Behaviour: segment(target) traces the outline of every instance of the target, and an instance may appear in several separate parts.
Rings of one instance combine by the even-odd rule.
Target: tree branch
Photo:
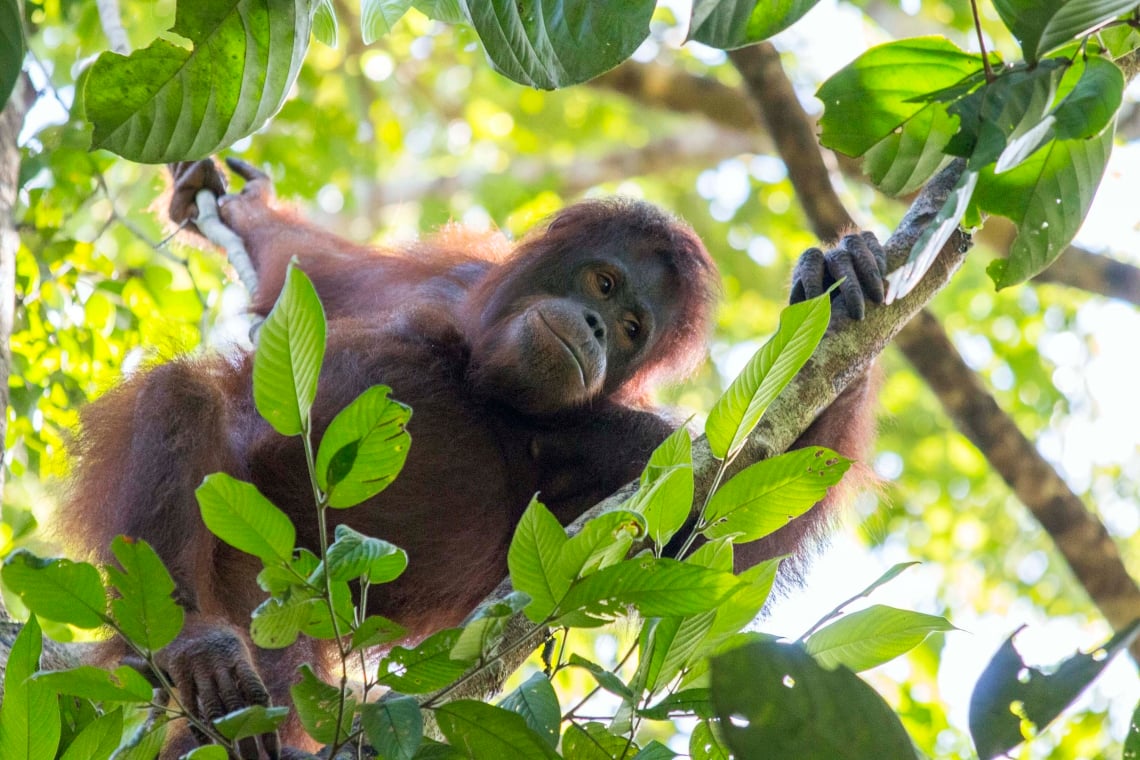
[[[897,342],[900,349],[934,391],[961,431],[975,444],[1048,533],[1086,591],[1116,631],[1140,617],[1140,590],[1125,568],[1119,551],[1096,516],[1090,512],[994,401],[969,370],[934,317],[926,313],[900,331]],[[772,128],[797,132],[801,135],[775,138],[797,190],[797,196],[818,232],[835,235],[849,217],[830,184],[817,147],[803,148],[814,126],[798,102],[767,94],[784,92],[790,85],[769,43],[730,52],[730,58],[740,71]],[[1130,647],[1135,660],[1140,663],[1140,641]],[[767,116],[769,109],[778,109],[778,114]]]
[[[1036,276],[1033,281],[1037,283],[1046,283],[1062,285],[1083,290],[1090,293],[1121,300],[1140,306],[1140,268],[1104,255],[1096,254],[1074,246],[1069,246],[1063,254],[1048,268]]]

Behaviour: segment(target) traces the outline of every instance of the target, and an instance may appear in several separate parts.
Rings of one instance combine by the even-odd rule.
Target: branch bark
[[[1054,540],[1056,546],[1091,599],[1116,631],[1140,617],[1140,591],[1125,567],[1119,551],[1096,516],[1090,512],[991,397],[963,361],[935,317],[926,312],[899,332],[897,345],[938,396],[945,409],[961,430],[977,447]],[[773,129],[796,131],[801,137],[775,138],[797,190],[797,195],[818,233],[836,235],[849,216],[831,186],[817,147],[804,151],[805,139],[813,134],[813,123],[797,102],[767,96],[790,86],[774,49],[767,42],[729,54]],[[1134,660],[1140,663],[1140,640],[1130,647]],[[779,109],[779,114],[767,115],[768,109]]]

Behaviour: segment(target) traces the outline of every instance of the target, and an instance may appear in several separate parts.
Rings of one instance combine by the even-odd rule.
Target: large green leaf
[[[23,549],[18,549],[5,560],[2,573],[3,581],[7,588],[16,593],[32,612],[47,619],[88,629],[100,627],[106,622],[106,596],[98,570],[92,565],[64,559],[42,559]]]
[[[640,477],[639,489],[622,508],[641,513],[645,518],[649,534],[658,547],[664,547],[689,517],[693,505],[694,485],[692,466],[691,440],[687,428],[682,425],[654,450]]]
[[[553,577],[557,578],[556,587],[564,591],[575,578],[584,576],[622,560],[635,540],[645,535],[646,527],[642,517],[636,513],[623,510],[613,510],[588,521],[579,533],[568,540],[560,549],[554,564]]]
[[[258,343],[254,358],[253,375],[254,400],[259,413],[282,435],[297,435],[308,428],[311,407],[317,391],[318,379],[325,351],[327,326],[323,308],[310,279],[292,262],[288,268],[281,295],[260,328]]]
[[[870,148],[865,154],[864,168],[873,183],[883,192],[890,195],[903,195],[917,190],[948,160],[943,150],[957,130],[957,120],[948,113],[945,103],[932,103],[918,112],[901,126]]]
[[[710,524],[703,532],[710,538],[734,536],[737,542],[753,541],[774,532],[808,510],[825,496],[829,488],[838,483],[852,462],[827,449],[813,447],[793,451],[755,463],[736,475],[716,491],[709,503],[705,518]]]
[[[224,473],[213,473],[207,476],[195,492],[203,520],[207,528],[224,542],[244,552],[257,556],[265,563],[286,562],[291,558],[296,538],[295,528],[287,515],[265,498],[253,484],[238,480]]]
[[[291,645],[310,621],[316,608],[323,608],[325,604],[323,599],[292,596],[285,600],[274,597],[265,600],[253,611],[250,632],[251,638],[256,645],[265,649],[280,649]]]
[[[981,56],[964,52],[943,37],[919,37],[881,45],[870,49],[831,77],[819,88],[817,95],[824,103],[825,110],[821,121],[821,142],[828,147],[851,156],[862,155],[928,107],[927,98],[931,92],[955,86],[970,80],[982,72]]]
[[[1074,62],[1073,67],[1078,77],[1076,83],[1053,112],[1055,120],[1055,137],[1059,139],[1075,139],[1095,136],[1111,123],[1120,107],[1125,83],[1123,72],[1109,59],[1099,56],[1088,56]]]
[[[795,758],[799,760],[866,760],[870,758],[915,759],[917,755],[911,741],[894,712],[874,690],[845,668],[827,671],[798,646],[774,642],[754,642],[722,654],[712,659],[711,678],[712,695],[726,741],[737,758]]]
[[[0,110],[4,107],[18,80],[26,51],[23,35],[20,6],[17,0],[0,0]]]
[[[557,760],[558,756],[544,738],[529,727],[522,716],[503,708],[472,700],[458,700],[441,705],[435,712],[439,727],[451,746],[460,750],[467,757],[477,760],[496,758],[526,758],[530,760],[550,759]]]
[[[355,698],[345,695],[343,709],[341,705],[341,693],[339,689],[320,680],[308,664],[302,664],[300,668],[301,680],[294,684],[290,690],[297,716],[307,733],[322,744],[345,741],[352,727],[351,716],[355,709]]]
[[[297,76],[309,44],[313,0],[179,0],[172,32],[190,41],[192,47],[182,47],[161,38],[126,57],[106,51],[95,61],[86,80],[84,95],[86,115],[94,125],[93,147],[110,150],[134,161],[153,163],[204,158],[261,128],[280,109]]]
[[[830,293],[787,307],[782,311],[778,330],[759,350],[712,408],[706,422],[706,435],[713,454],[720,459],[731,459],[741,448],[769,405],[788,384],[811,356],[825,332],[830,320]]]
[[[67,747],[66,751],[60,756],[58,760],[108,760],[118,747],[123,732],[123,709],[118,706],[86,725]]]
[[[336,13],[332,0],[317,0],[312,23],[312,34],[319,41],[329,47],[334,48],[338,47],[338,29]]]
[[[153,698],[153,688],[140,672],[128,666],[119,666],[113,672],[92,666],[85,665],[65,670],[49,671],[37,674],[36,679],[44,684],[54,693],[64,694],[94,701],[105,701],[147,703]]]
[[[571,579],[557,570],[557,558],[567,539],[564,529],[551,512],[537,500],[532,499],[517,527],[508,552],[508,569],[514,588],[527,594],[532,599],[524,614],[534,622],[540,622],[550,614],[569,587]]]
[[[500,641],[508,623],[530,600],[526,594],[518,591],[514,591],[501,599],[481,606],[464,622],[462,631],[450,653],[452,659],[463,661],[472,661],[489,654]]]
[[[122,632],[135,644],[149,651],[157,651],[173,641],[181,630],[184,619],[184,611],[173,599],[175,584],[163,563],[151,546],[144,541],[137,541],[118,536],[112,542],[112,550],[122,569],[111,566],[106,567],[109,579],[120,595],[111,602],[112,615]]]
[[[1006,640],[985,669],[975,686],[971,699],[969,714],[969,726],[979,757],[984,760],[1006,754],[1024,740],[1023,728],[1026,721],[1037,731],[1041,731],[1084,691],[1116,655],[1126,650],[1140,630],[1140,621],[1135,621],[1091,654],[1078,654],[1066,660],[1048,674],[1025,664],[1013,645],[1013,636]]]
[[[55,692],[45,685],[30,678],[38,670],[42,646],[42,631],[34,614],[17,634],[5,666],[3,703],[0,707],[0,757],[15,760],[37,760],[54,757],[61,734],[60,713]]]
[[[714,608],[741,583],[731,574],[668,559],[637,557],[600,570],[575,583],[559,604],[560,623],[575,626],[597,626],[624,613],[632,606],[644,617],[667,617],[696,615]]]
[[[881,605],[876,605],[844,616],[812,634],[805,643],[806,650],[825,667],[832,668],[841,665],[857,672],[869,669],[889,661],[919,645],[932,632],[956,630],[945,618]]]
[[[418,694],[430,692],[448,685],[465,672],[470,665],[470,661],[452,659],[451,653],[463,629],[451,628],[437,632],[411,649],[399,646],[393,648],[381,663],[377,683],[392,690],[408,694]]]
[[[820,0],[695,0],[691,14],[689,39],[722,49],[733,49],[766,39],[789,27],[817,4]]]
[[[694,616],[682,618],[678,617],[660,618],[644,623],[639,641],[639,659],[637,680],[646,690],[653,691],[661,684],[666,684],[679,674],[697,652],[712,626],[716,616],[716,611],[708,611]]]
[[[996,174],[989,170],[982,172],[975,194],[975,202],[981,209],[1010,218],[1017,224],[1018,234],[1010,249],[1009,258],[992,262],[987,270],[998,288],[1008,287],[1028,279],[1047,267],[1065,250],[1083,222],[1105,169],[1113,144],[1113,129],[1107,129],[1094,139],[1054,140],[1007,173]]]
[[[649,35],[649,22],[656,4],[654,0],[625,0],[620,3],[600,3],[593,0],[465,0],[467,14],[480,37],[492,65],[501,73],[519,83],[543,89],[552,89],[580,83],[599,75],[627,59]]]
[[[398,22],[412,5],[412,0],[362,0],[360,17],[362,40],[364,44],[369,45],[389,33],[394,25]]]
[[[1031,64],[1050,51],[1076,38],[1102,22],[1115,18],[1137,7],[1135,0],[994,0],[994,5],[1005,24],[1020,42],[1025,59]]]
[[[1064,65],[1059,61],[1052,59],[1033,69],[1021,69],[1005,72],[995,80],[952,104],[948,111],[959,117],[960,129],[946,146],[947,153],[967,158],[970,170],[978,170],[996,161],[1000,171],[1015,166],[1041,144],[1041,132],[1052,125],[1045,115],[1052,105],[1057,86],[1064,72]]]
[[[383,490],[394,480],[404,465],[411,441],[405,427],[413,412],[410,408],[389,397],[390,389],[385,386],[372,386],[357,397],[335,417],[322,437],[316,461],[316,472],[319,486],[327,491],[329,507],[340,508],[355,506]]]
[[[557,695],[548,677],[543,672],[536,672],[499,702],[499,707],[519,714],[533,731],[540,736],[553,748],[558,744],[561,719],[561,711]]]
[[[214,720],[214,727],[225,737],[232,740],[239,740],[276,731],[288,716],[290,708],[279,706],[252,705],[235,710],[218,719]]]
[[[414,698],[405,696],[396,696],[376,702],[360,705],[361,725],[372,747],[379,755],[387,760],[412,760],[423,739],[423,717],[419,706]]]
[[[400,576],[407,567],[407,554],[403,550],[384,540],[364,535],[342,523],[335,528],[335,538],[326,555],[329,575],[335,581],[354,580],[363,576],[373,583],[387,583]]]

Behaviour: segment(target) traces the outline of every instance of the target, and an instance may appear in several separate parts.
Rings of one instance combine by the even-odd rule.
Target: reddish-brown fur
[[[322,297],[330,322],[329,343],[313,415],[318,439],[335,413],[367,387],[382,382],[415,411],[408,427],[414,441],[403,473],[387,490],[358,508],[334,512],[332,517],[405,548],[411,562],[403,578],[373,589],[370,609],[400,621],[417,637],[460,621],[504,576],[506,551],[514,526],[535,491],[565,523],[639,473],[652,449],[671,431],[670,423],[639,405],[654,384],[684,375],[703,355],[716,280],[712,262],[692,231],[644,204],[592,202],[570,207],[514,247],[499,235],[475,234],[454,228],[400,251],[378,251],[354,245],[270,206],[268,182],[253,175],[246,191],[223,204],[223,219],[244,239],[260,278],[252,310],[265,315],[280,291],[287,262],[295,255]],[[295,520],[301,546],[316,545],[312,499],[299,440],[282,438],[257,416],[252,400],[249,356],[186,358],[134,375],[83,410],[71,494],[63,514],[67,534],[104,562],[111,538],[123,533],[150,541],[171,570],[190,625],[161,662],[184,691],[197,692],[203,714],[261,699],[244,670],[247,647],[274,702],[286,702],[298,663],[321,656],[309,646],[274,653],[255,649],[246,638],[249,615],[262,596],[254,581],[257,561],[217,541],[203,526],[193,492],[205,475],[219,470],[252,482]],[[521,303],[544,299],[544,283],[570,280],[574,257],[595,253],[628,269],[631,280],[666,276],[641,287],[657,325],[641,352],[612,358],[598,394],[550,409],[551,389],[535,388],[537,412],[511,407],[512,389],[495,377],[500,368],[477,366],[480,346],[504,330],[492,317],[502,311],[513,321]],[[805,435],[801,442],[828,445],[849,456],[861,456],[870,435],[866,383],[850,390]],[[741,549],[741,565],[795,550],[826,526],[826,511],[818,508],[770,538]],[[192,215],[193,190],[217,179],[200,163],[197,177],[178,173],[172,217]],[[483,363],[528,359],[525,347],[508,345],[488,352]],[[237,686],[209,696],[214,671],[226,671]],[[189,738],[170,753],[194,746]],[[292,728],[286,741],[301,741]]]

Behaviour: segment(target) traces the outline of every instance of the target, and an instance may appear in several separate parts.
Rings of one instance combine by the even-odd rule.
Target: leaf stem
[[[970,0],[971,9],[982,58],[985,75],[987,83],[991,83],[995,80],[995,76],[989,61],[988,55],[986,49],[981,25],[980,16],[977,4],[977,0]]]

